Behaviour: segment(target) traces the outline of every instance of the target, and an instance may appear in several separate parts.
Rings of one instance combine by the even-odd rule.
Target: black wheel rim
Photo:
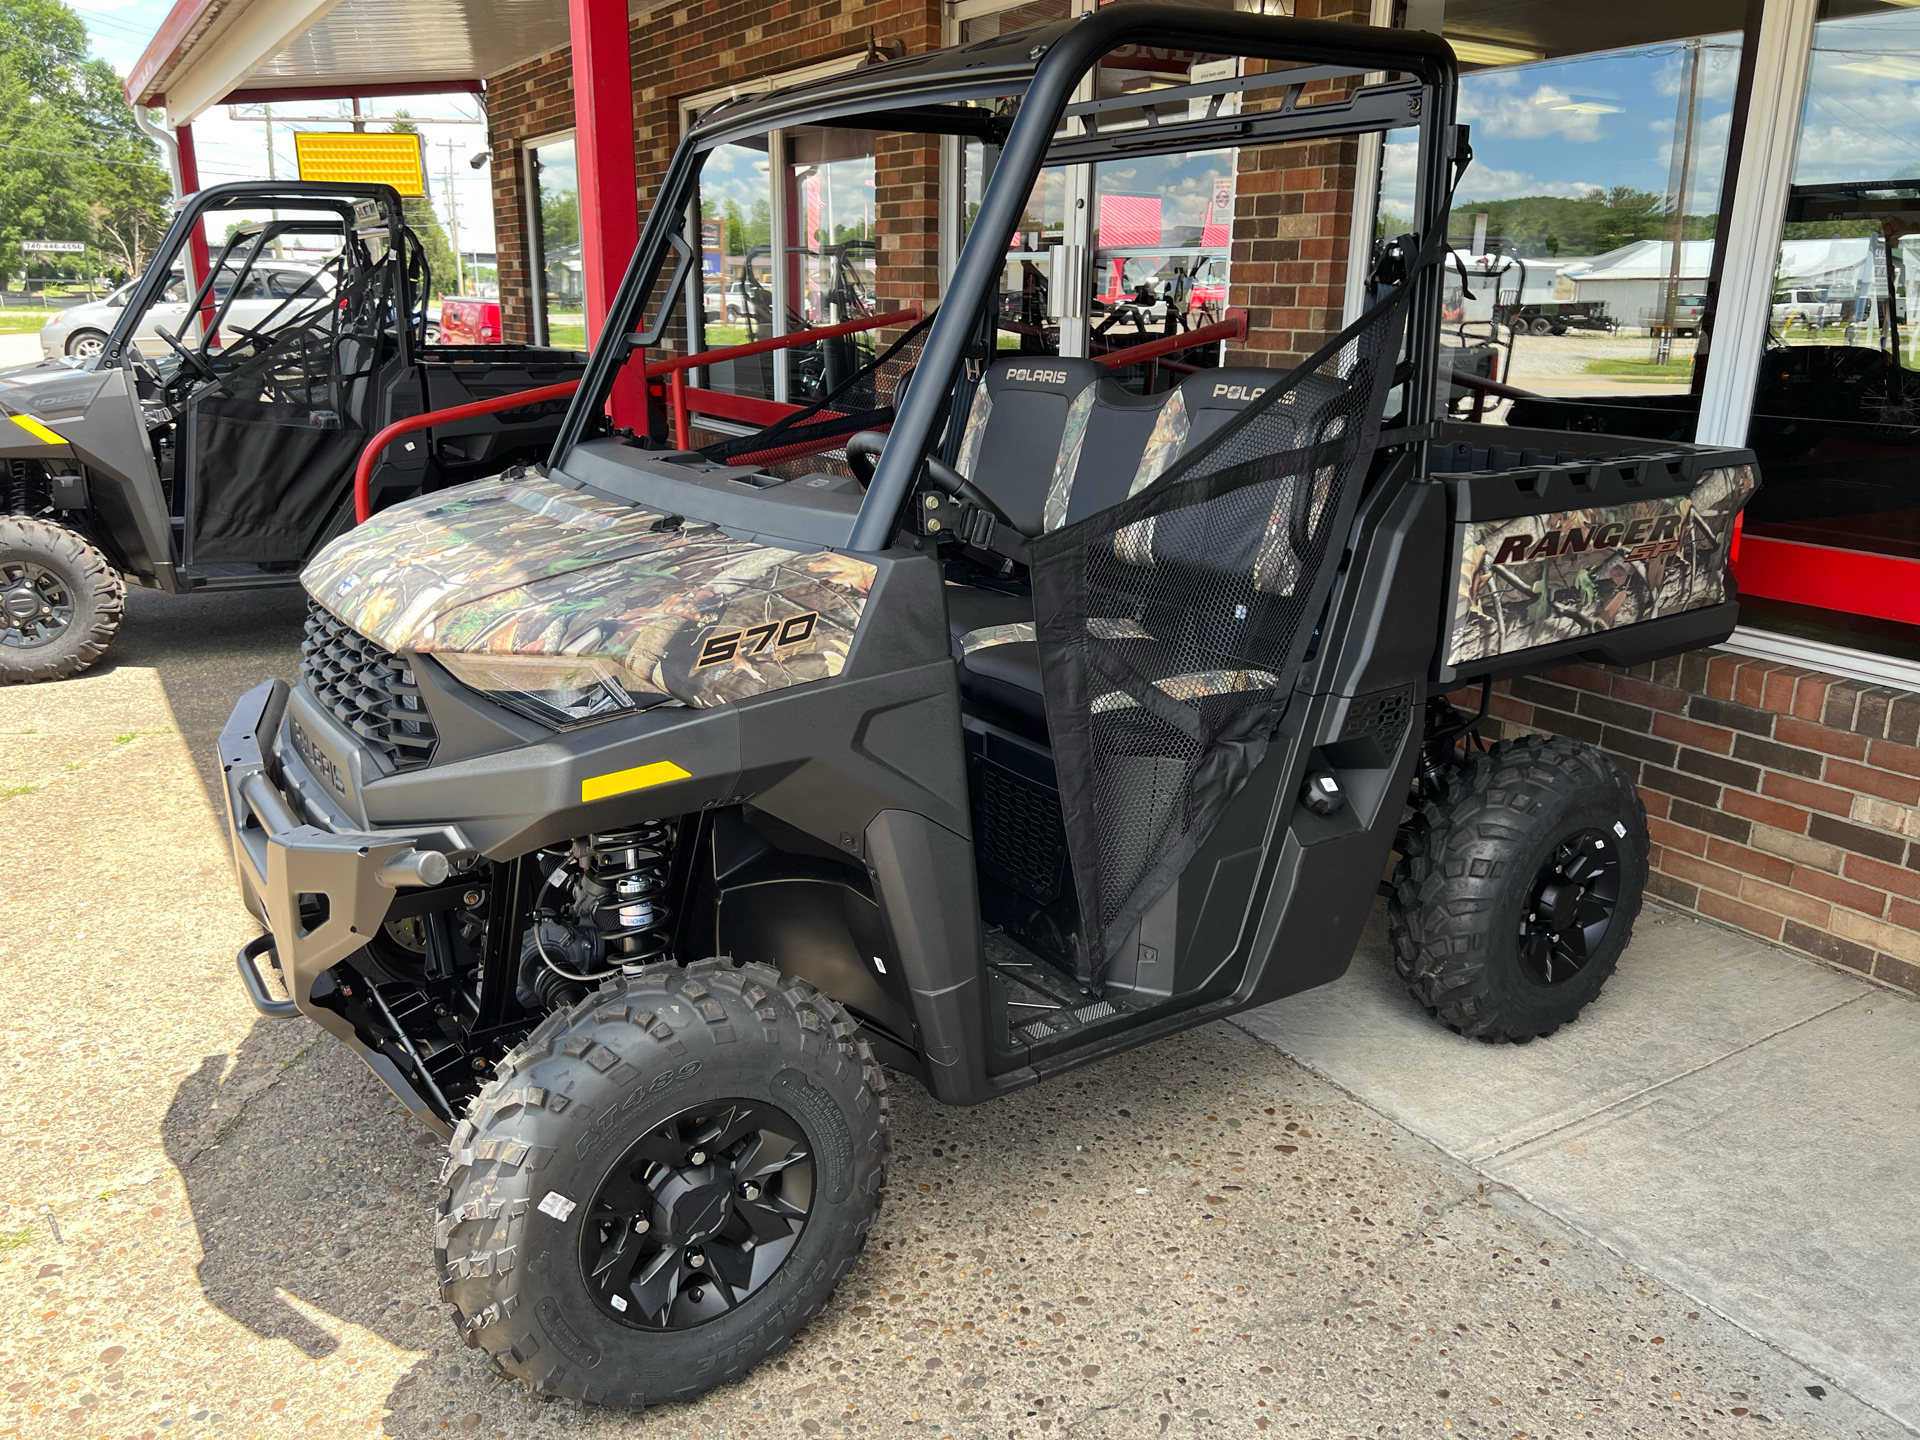
[[[664,1331],[690,1329],[731,1312],[773,1279],[803,1234],[813,1203],[814,1171],[806,1135],[794,1119],[768,1102],[726,1098],[688,1109],[649,1131],[611,1168],[587,1210],[580,1243],[581,1274],[595,1303],[610,1317],[638,1329]]]
[[[1602,946],[1614,922],[1621,891],[1621,862],[1617,836],[1598,829],[1587,829],[1565,839],[1556,846],[1535,875],[1520,922],[1518,951],[1523,973],[1536,984],[1549,987],[1572,982]]]
[[[0,644],[19,649],[33,649],[52,643],[73,623],[74,601],[72,591],[58,574],[30,561],[0,560],[0,627]]]

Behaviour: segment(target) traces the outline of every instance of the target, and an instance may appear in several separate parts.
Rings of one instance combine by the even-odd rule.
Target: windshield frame
[[[910,386],[849,537],[849,550],[878,552],[890,544],[977,320],[977,313],[1005,260],[1005,236],[1013,232],[1033,181],[1051,158],[1076,86],[1104,55],[1123,44],[1139,44],[1411,77],[1412,85],[1372,87],[1387,94],[1387,104],[1331,103],[1287,111],[1292,127],[1241,125],[1222,148],[1410,126],[1420,133],[1417,223],[1444,223],[1458,69],[1450,47],[1436,35],[1343,23],[1205,10],[1139,0],[1036,29],[880,64],[788,89],[721,103],[688,129],[669,164],[549,461],[549,470],[564,473],[568,456],[603,411],[617,375],[628,361],[643,307],[667,258],[670,234],[678,235],[704,158],[716,146],[778,128],[833,124],[992,137],[1002,145],[999,161],[950,278]],[[1437,270],[1430,266],[1414,277],[1408,421],[1417,425],[1430,417],[1439,308]],[[1169,125],[1167,148],[1186,143],[1185,127]],[[1084,137],[1070,137],[1076,160],[1087,146]]]

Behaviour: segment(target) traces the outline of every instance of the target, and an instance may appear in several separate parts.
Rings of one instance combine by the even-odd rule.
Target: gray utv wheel
[[[124,580],[97,549],[74,532],[43,520],[0,516],[0,684],[65,678],[84,670],[105,653],[121,622],[125,601]]]
[[[1634,785],[1602,752],[1573,740],[1535,735],[1498,743],[1453,773],[1443,794],[1427,799],[1404,832],[1389,905],[1395,967],[1417,1000],[1458,1033],[1492,1042],[1523,1043],[1573,1020],[1611,975],[1641,906],[1647,870],[1648,839],[1645,812]]]
[[[663,964],[609,983],[570,1010],[551,1015],[507,1058],[453,1136],[435,1234],[443,1291],[469,1344],[487,1350],[497,1369],[549,1394],[638,1410],[650,1403],[694,1398],[783,1349],[853,1267],[877,1212],[889,1154],[884,1073],[840,1006],[804,980],[784,978],[772,967],[713,959],[684,967]]]

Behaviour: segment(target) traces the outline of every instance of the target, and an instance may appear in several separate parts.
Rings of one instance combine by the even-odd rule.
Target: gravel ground
[[[233,975],[231,954],[253,929],[235,899],[221,839],[158,674],[123,661],[118,668],[59,685],[0,690],[0,809],[9,884],[0,894],[0,1028],[10,1097],[0,1119],[0,1436],[482,1435],[1114,1437],[1207,1435],[1596,1437],[1713,1435],[1876,1436],[1902,1433],[1727,1323],[1465,1170],[1233,1027],[1216,1025],[973,1111],[943,1110],[906,1082],[896,1090],[896,1166],[872,1245],[837,1303],[781,1360],[701,1403],[630,1417],[533,1399],[459,1344],[437,1295],[429,1224],[439,1147],[344,1049],[304,1023],[255,1019]]]

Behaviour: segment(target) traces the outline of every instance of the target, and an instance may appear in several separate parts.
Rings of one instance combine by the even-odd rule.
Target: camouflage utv
[[[122,621],[126,583],[170,593],[293,586],[318,550],[354,523],[353,472],[371,438],[392,421],[580,377],[583,355],[531,346],[442,347],[428,342],[432,277],[419,241],[403,223],[400,196],[386,185],[267,181],[219,185],[190,195],[142,277],[127,290],[111,335],[80,331],[68,356],[0,370],[0,459],[7,491],[0,515],[0,683],[57,679],[85,670],[106,652]],[[564,402],[456,419],[390,448],[370,479],[377,505],[463,482],[547,452],[558,430]],[[209,225],[231,232],[190,294],[183,282],[191,236]],[[302,267],[272,259],[287,245],[323,257]]]
[[[1683,445],[1596,453],[1590,437],[1441,422],[1438,344],[1445,215],[1467,152],[1451,51],[1429,34],[1141,2],[963,48],[893,61],[707,111],[680,142],[575,402],[547,461],[394,506],[328,545],[303,574],[313,604],[300,682],[250,690],[221,737],[234,854],[245,899],[265,927],[238,967],[263,1014],[311,1019],[351,1048],[449,1146],[435,1238],[445,1293],[466,1341],[539,1390],[622,1407],[696,1395],[781,1350],[856,1263],[886,1180],[889,1070],[965,1106],[1340,976],[1395,852],[1393,957],[1417,999],[1466,1036],[1523,1042],[1573,1019],[1612,972],[1641,904],[1649,841],[1636,791],[1598,751],[1566,740],[1475,741],[1490,682],[1586,657],[1626,665],[1725,638],[1736,618],[1726,547],[1755,479],[1748,454]],[[1339,334],[1287,371],[1225,365],[1217,339],[1103,351],[1087,337],[1087,260],[1015,235],[1044,170],[1397,129],[1416,139],[1419,233],[1376,246]],[[877,332],[869,360],[801,402],[759,390],[761,349],[709,350],[687,298],[702,199],[783,146],[914,154],[947,142],[988,178],[940,308]],[[657,385],[647,425],[613,428],[608,397],[649,351],[692,370],[693,399]],[[1102,64],[1119,53],[1208,63],[1142,90],[1106,93]],[[1052,327],[1009,316],[1001,295],[1046,275]],[[1444,698],[1478,682],[1479,716]]]

